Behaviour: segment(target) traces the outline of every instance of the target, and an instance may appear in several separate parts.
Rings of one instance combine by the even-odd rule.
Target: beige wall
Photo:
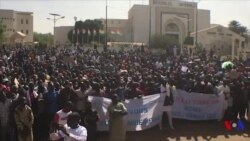
[[[188,34],[188,31],[193,32],[196,30],[196,13],[197,3],[193,2],[178,1],[160,0],[150,0],[151,4],[151,36],[158,34],[162,34],[165,23],[170,23],[172,19],[179,25],[181,37],[179,40],[180,42],[183,41]],[[149,38],[150,14],[150,5],[134,5],[128,12],[128,19],[108,19],[108,32],[110,37],[110,32],[118,30],[121,32],[122,36],[118,36],[114,37],[115,41],[138,42],[148,43]],[[210,26],[210,10],[203,10],[199,9],[198,14],[198,29],[206,28]],[[100,19],[104,25],[104,31],[105,29],[105,19]]]
[[[198,44],[201,44],[203,48],[204,48],[209,51],[211,48],[215,53],[216,54],[222,56],[232,56],[232,58],[241,56],[240,55],[241,50],[242,51],[244,47],[243,47],[245,39],[239,35],[222,26],[218,25],[214,25],[213,27],[205,29],[198,31]],[[195,32],[190,35],[193,37],[195,37]],[[237,40],[239,41],[238,45],[234,42]]]
[[[199,9],[198,12],[198,30],[204,29],[205,28],[209,28],[210,26],[210,11],[208,10],[203,10]],[[193,24],[196,25],[196,23]]]
[[[28,13],[16,12],[16,23],[15,21],[16,25],[16,31],[19,31],[25,34],[27,36],[24,39],[25,42],[33,42],[33,16]],[[23,22],[23,23],[21,22],[22,20]]]
[[[6,10],[0,9],[0,20],[2,20],[4,25],[6,26],[6,29],[5,34],[8,39],[14,32],[19,31],[23,31],[23,33],[27,35],[24,39],[24,42],[33,42],[33,13],[31,12],[22,12],[10,10]],[[23,20],[23,23],[21,23],[21,20]],[[26,20],[28,20],[28,23],[26,23]]]
[[[126,36],[128,21],[127,19],[108,19],[107,22],[108,27],[107,25],[107,27],[109,39],[112,38],[110,39],[116,42],[122,42],[126,41],[126,37],[124,36]],[[104,26],[104,32],[106,29],[106,20],[104,19],[100,19],[102,22]],[[115,32],[115,34],[111,34],[111,32]]]
[[[156,10],[155,19],[156,22],[155,27],[155,34],[161,34],[162,29],[163,27],[161,26],[162,22],[166,22],[162,20],[163,15],[168,14],[173,16],[178,17],[178,15],[183,16],[181,17],[185,17],[185,19],[182,19],[183,23],[187,23],[189,20],[189,29],[191,32],[194,31],[195,25],[195,20],[192,19],[195,19],[194,10],[192,9],[180,8],[164,7],[156,7],[155,12]]]
[[[68,35],[69,31],[73,29],[75,27],[71,26],[61,26],[59,27],[55,27],[54,32],[55,30],[54,34],[55,32],[54,39],[54,43],[57,44],[65,45],[66,44],[70,44],[70,40],[69,42]]]
[[[108,25],[108,27],[114,27],[112,28],[117,27],[124,27],[127,23],[127,19],[108,19],[107,23]],[[106,26],[106,20],[104,19],[100,19],[102,22],[104,26],[105,28]]]
[[[188,34],[188,31],[192,32],[196,30],[196,17],[197,3],[193,2],[178,1],[160,0],[150,0],[151,5],[134,5],[130,10],[128,14],[128,28],[130,29],[128,33],[133,42],[141,42],[148,43],[149,36],[150,16],[151,15],[151,36],[158,34],[164,34],[164,27],[166,23],[171,23],[171,21],[178,25],[180,29],[180,33],[181,37],[179,40],[180,42],[183,41]],[[204,10],[198,9],[198,30],[201,29],[206,28],[210,26],[210,10]],[[151,10],[151,14],[150,13]]]
[[[132,42],[134,42],[147,43],[149,38],[149,6],[143,5],[134,5],[130,12],[129,17],[128,17],[130,22],[130,26],[128,27],[132,28],[130,30],[132,34],[131,36],[132,40]]]
[[[1,19],[5,28],[5,33],[3,34],[7,37],[11,36],[13,33],[13,29],[15,30],[14,24],[15,22],[13,21],[17,19],[14,19],[14,11],[10,10],[0,10],[0,21]]]

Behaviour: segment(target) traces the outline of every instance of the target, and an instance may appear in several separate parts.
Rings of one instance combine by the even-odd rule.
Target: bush
[[[152,35],[150,46],[151,48],[164,49],[165,49],[169,47],[178,46],[179,43],[178,38],[172,37],[174,36],[162,35],[154,35],[153,37]]]

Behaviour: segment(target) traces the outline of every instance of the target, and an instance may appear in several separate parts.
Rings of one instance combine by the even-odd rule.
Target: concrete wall
[[[15,12],[16,20],[16,31],[19,31],[25,34],[27,36],[24,39],[25,42],[33,42],[33,16],[27,13],[17,12]]]
[[[203,48],[204,48],[208,51],[210,51],[211,48],[215,53],[216,54],[222,56],[233,56],[233,58],[236,57],[238,58],[240,56],[240,52],[242,51],[244,47],[243,47],[245,40],[244,38],[226,28],[222,26],[218,25],[216,26],[198,31],[198,44],[201,44]],[[192,33],[191,36],[195,38],[195,33]],[[238,45],[234,42],[237,40],[239,41]]]
[[[27,35],[24,39],[24,42],[33,42],[33,13],[31,12],[24,12],[9,10],[0,9],[0,20],[4,21],[3,22],[3,24],[6,28],[5,33],[4,33],[7,38],[9,38],[14,32],[19,31],[23,31],[23,33]],[[27,24],[26,22],[27,19]],[[24,22],[21,22],[22,21]]]
[[[200,10],[199,8],[198,13],[198,30],[204,29],[205,28],[209,28],[210,26],[210,11],[208,10]],[[196,24],[195,22],[194,24]]]
[[[55,30],[54,34],[55,32],[54,39],[54,43],[57,44],[66,44],[70,43],[69,39],[68,38],[68,34],[70,30],[74,28],[73,26],[61,26],[59,27],[55,27],[54,32]]]
[[[130,11],[129,17],[129,21],[131,21],[131,23],[129,23],[133,26],[131,27],[132,33],[132,41],[134,42],[138,42],[147,43],[149,38],[149,6],[143,5],[134,5],[132,9],[132,11]]]
[[[128,20],[126,19],[109,19],[108,18],[107,23],[108,36],[109,36],[108,38],[116,42],[123,42],[127,41],[126,38],[127,32],[127,28]],[[104,26],[104,32],[106,29],[106,20],[104,19],[100,19],[102,22]],[[111,34],[113,32],[116,34]]]
[[[13,33],[13,29],[15,32],[15,25],[14,27],[15,23],[15,19],[16,20],[14,16],[14,11],[12,10],[0,10],[0,21],[1,19],[5,28],[4,31],[5,31],[4,33],[5,37],[10,37]]]

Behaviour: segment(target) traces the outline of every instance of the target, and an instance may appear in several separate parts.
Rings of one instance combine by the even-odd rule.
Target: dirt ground
[[[250,123],[245,123],[245,130],[243,131],[234,130],[232,131],[227,131],[224,126],[224,122],[212,121],[194,121],[178,120],[174,120],[174,122],[175,130],[171,130],[171,129],[167,127],[161,130],[160,131],[158,126],[155,127],[147,130],[135,132],[127,132],[126,139],[126,141],[250,141]],[[108,141],[108,132],[101,132],[98,141]]]

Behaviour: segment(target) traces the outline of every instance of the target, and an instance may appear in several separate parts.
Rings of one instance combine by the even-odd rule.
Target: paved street
[[[171,130],[168,128],[161,130],[160,131],[158,127],[151,128],[151,129],[139,132],[131,132],[127,133],[127,140],[125,141],[250,141],[250,126],[249,122],[246,126],[246,130],[244,131],[227,131],[225,130],[223,122],[211,121],[196,122],[192,121],[180,120],[175,120],[174,122],[175,126],[175,130]],[[99,141],[108,141],[108,133],[101,133]]]

